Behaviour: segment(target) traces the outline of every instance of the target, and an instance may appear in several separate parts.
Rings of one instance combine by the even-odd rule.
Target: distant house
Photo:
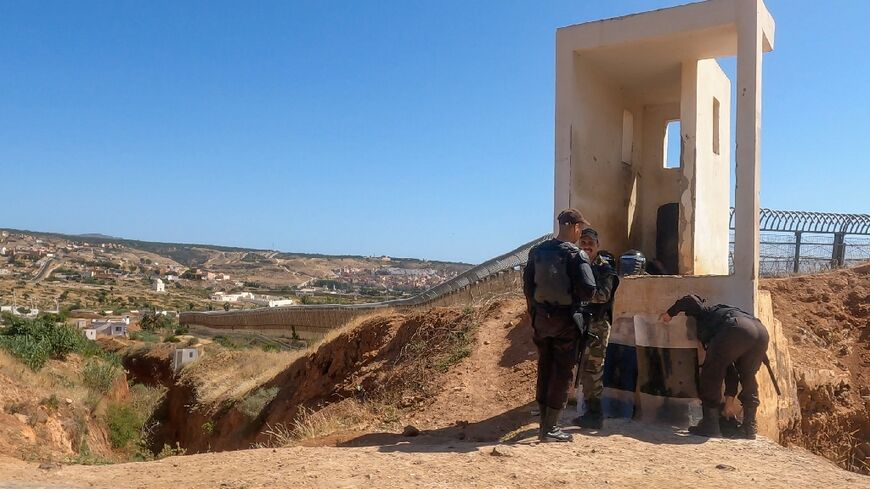
[[[160,293],[165,292],[165,286],[164,282],[160,279],[159,278],[154,281],[154,287],[156,292]]]
[[[129,316],[125,316],[124,320],[100,320],[92,319],[90,323],[84,329],[86,337],[90,339],[95,339],[99,336],[107,336],[111,337],[118,336],[127,336],[127,330],[129,323]],[[90,330],[94,331],[91,333],[87,332]]]
[[[255,295],[249,292],[242,292],[233,294],[229,294],[225,292],[216,292],[210,296],[211,301],[226,302],[237,302],[243,300],[251,300],[255,299]]]
[[[175,372],[179,371],[184,366],[197,360],[200,354],[199,348],[177,348],[174,353],[172,365]]]

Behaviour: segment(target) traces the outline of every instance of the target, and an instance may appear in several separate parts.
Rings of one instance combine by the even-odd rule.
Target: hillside
[[[261,303],[273,299],[288,299],[308,303],[350,303],[373,302],[416,294],[466,270],[471,265],[406,258],[347,256],[293,253],[209,245],[149,242],[114,238],[94,234],[77,236],[5,229],[0,229],[0,306],[28,310],[81,309],[123,311],[144,309],[181,310],[208,310],[227,306],[231,308],[250,308],[258,305],[247,302],[214,298],[219,291],[231,295],[246,292],[262,297]],[[158,289],[157,280],[164,283]]]
[[[102,466],[43,466],[1,458],[0,471],[7,481],[77,486],[229,488],[304,487],[536,487],[543,484],[621,487],[727,487],[742,486],[787,487],[870,487],[870,478],[845,471],[799,448],[786,448],[764,439],[753,441],[705,440],[663,427],[610,419],[602,432],[581,435],[568,445],[539,445],[534,441],[535,421],[530,414],[534,376],[534,349],[520,298],[507,298],[470,309],[447,308],[373,318],[334,335],[319,347],[301,355],[247,361],[239,355],[208,357],[183,373],[174,391],[171,387],[160,421],[173,429],[162,434],[161,442],[171,443],[171,436],[194,452],[230,451],[173,457],[153,462]],[[275,388],[271,399],[259,405],[259,411],[245,413],[244,404],[263,389]],[[265,360],[279,371],[273,377],[256,374]],[[149,369],[130,373],[144,383]],[[248,450],[252,443],[264,448]]]
[[[535,419],[531,414],[535,372],[535,352],[523,301],[516,292],[469,307],[434,308],[372,317],[333,333],[315,348],[295,353],[214,350],[175,378],[164,373],[168,355],[126,353],[124,363],[131,382],[167,389],[149,421],[151,451],[178,444],[190,455],[151,462],[94,467],[48,465],[46,469],[6,458],[0,461],[0,469],[7,480],[120,487],[351,487],[364,485],[433,487],[454,486],[588,485],[669,487],[687,485],[702,487],[762,486],[777,487],[870,487],[870,477],[842,470],[808,449],[855,471],[865,471],[867,436],[860,423],[867,423],[867,315],[870,267],[762,282],[773,293],[775,310],[791,340],[803,420],[796,431],[784,434],[785,447],[761,438],[756,441],[704,440],[670,428],[609,419],[603,431],[579,433],[572,444],[539,446],[534,442]]]

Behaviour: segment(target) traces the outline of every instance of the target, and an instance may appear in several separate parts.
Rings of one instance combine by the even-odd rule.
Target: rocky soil
[[[805,447],[836,462],[842,467],[870,474],[870,263],[856,268],[811,275],[765,280],[761,285],[772,292],[775,316],[782,322],[789,339],[802,414],[800,430],[785,436],[787,442]]]

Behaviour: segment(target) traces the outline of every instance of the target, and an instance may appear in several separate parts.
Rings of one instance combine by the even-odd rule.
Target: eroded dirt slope
[[[806,447],[852,470],[870,472],[870,264],[855,268],[811,275],[765,280],[761,285],[772,292],[775,316],[782,322],[790,341],[790,351],[794,364],[802,415],[800,430],[785,437],[787,441]]]

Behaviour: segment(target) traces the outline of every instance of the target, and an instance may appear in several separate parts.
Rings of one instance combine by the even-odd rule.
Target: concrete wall
[[[680,220],[680,273],[686,275],[729,275],[728,250],[728,226],[730,207],[730,81],[715,60],[705,59],[682,63],[681,139]]]
[[[402,306],[377,304],[358,306],[332,305],[275,307],[244,311],[182,312],[179,319],[182,324],[208,328],[214,332],[222,330],[247,331],[276,336],[290,336],[294,330],[303,339],[311,341],[321,339],[332,330],[345,326],[353,321],[360,320],[379,314],[440,306],[468,305],[496,296],[521,290],[521,271],[508,270],[499,273],[450,293],[418,305],[410,306]]]
[[[557,63],[557,91],[561,96],[556,115],[556,205],[554,215],[567,207],[577,207],[606,240],[608,249],[627,250],[629,192],[631,187],[632,170],[630,166],[622,163],[623,131],[623,117],[626,106],[620,86],[601,73],[582,54],[568,51],[557,55],[566,57],[564,63]]]
[[[660,206],[679,201],[680,191],[680,168],[664,168],[666,130],[668,122],[680,118],[680,103],[645,105],[643,114],[642,162],[636,170],[640,176],[639,192],[640,196],[640,219],[638,241],[631,242],[631,246],[640,250],[650,258],[657,256],[656,243],[656,232],[657,212]]]
[[[626,319],[630,318],[635,327],[633,342],[639,346],[679,349],[693,348],[697,337],[693,320],[681,320],[668,325],[656,322],[655,318],[664,311],[677,299],[689,293],[694,293],[706,298],[710,304],[722,303],[731,305],[739,296],[732,286],[734,278],[726,276],[692,277],[672,276],[625,277],[619,288],[614,306],[614,323],[626,324]],[[795,381],[787,341],[780,323],[773,316],[770,294],[763,290],[759,295],[759,318],[768,329],[771,338],[768,355],[784,395],[778,397],[765,368],[757,373],[761,400],[758,416],[760,433],[777,441],[781,432],[799,421],[800,415]],[[643,395],[638,391],[635,401],[642,420],[666,408],[669,412],[668,422],[677,425],[689,425],[689,408],[694,399]],[[663,370],[675,379],[671,384],[679,384],[688,376],[695,381],[697,373],[692,365],[680,364],[663,357]],[[644,371],[644,358],[638,355],[639,370]],[[703,363],[703,351],[698,351],[699,362]],[[637,327],[639,322],[634,318],[642,318],[643,327]]]

